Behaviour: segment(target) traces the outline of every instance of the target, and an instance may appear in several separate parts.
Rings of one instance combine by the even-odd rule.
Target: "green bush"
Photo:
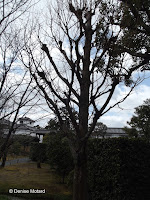
[[[67,139],[63,137],[58,133],[59,134],[51,135],[47,136],[46,141],[45,141],[47,145],[47,151],[48,163],[49,163],[51,167],[53,167],[56,171],[62,178],[62,183],[66,182],[65,181],[66,176],[70,173],[69,172],[73,170],[73,159],[70,150],[69,145]]]
[[[21,150],[21,144],[17,141],[16,141],[10,146],[9,153],[12,154],[19,155]]]
[[[146,200],[150,199],[150,192],[149,188],[150,182],[150,145],[149,143],[139,139],[129,139],[121,138],[117,139],[107,139],[101,140],[99,139],[89,140],[88,157],[89,155],[88,164],[89,178],[88,176],[89,184],[89,192],[91,200]]]
[[[18,141],[21,145],[22,146],[24,147],[24,152],[26,148],[30,146],[33,142],[39,142],[39,139],[37,137],[33,137],[29,135],[15,135],[13,139],[15,140],[13,141]]]
[[[41,163],[46,161],[47,159],[46,152],[46,148],[47,148],[46,144],[42,143],[39,143],[35,142],[31,144],[30,154],[30,158],[32,161],[41,162]]]
[[[33,142],[39,142],[39,139],[37,137],[33,137],[28,135],[14,135],[13,138],[11,138],[9,142],[10,146],[9,144],[8,154],[20,155],[27,156],[29,155],[29,148]]]

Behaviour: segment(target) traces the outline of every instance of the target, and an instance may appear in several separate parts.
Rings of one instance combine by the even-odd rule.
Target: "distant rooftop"
[[[101,133],[100,131],[96,131],[92,133],[92,137],[104,136],[107,137],[126,137],[127,135],[124,130],[123,128],[110,127],[109,129],[109,126],[106,130],[106,132],[102,133],[104,132]]]
[[[108,133],[114,134],[112,133],[118,134],[116,133],[121,134],[125,134],[125,130],[124,132],[123,128],[117,128],[109,127],[111,128],[107,128],[106,133],[107,133],[110,134]]]
[[[35,121],[27,117],[21,117],[23,118],[19,118],[19,121],[24,120],[22,121],[26,121],[35,122]]]

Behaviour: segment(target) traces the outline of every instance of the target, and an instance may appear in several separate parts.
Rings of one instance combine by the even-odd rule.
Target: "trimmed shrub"
[[[150,182],[150,144],[143,140],[137,139],[117,138],[119,139],[106,139],[102,140],[98,139],[91,139],[89,142],[88,155],[89,157],[88,162],[89,178],[88,176],[89,184],[89,192],[91,200],[146,200],[150,199],[150,192],[149,188]]]

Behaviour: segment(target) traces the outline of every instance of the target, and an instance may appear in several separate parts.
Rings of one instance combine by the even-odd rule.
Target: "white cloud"
[[[126,116],[126,119],[124,115],[121,115],[121,112],[119,116],[112,116],[114,115],[110,116],[112,115],[104,116],[99,120],[102,122],[108,126],[106,127],[121,127],[121,128],[125,126],[126,125],[125,121],[128,120],[128,116]]]
[[[121,109],[117,107],[114,108],[105,115],[101,117],[100,121],[101,121],[107,125],[109,127],[123,127],[128,124],[125,123],[130,120],[130,119],[134,113],[134,108],[144,103],[142,102],[144,101],[148,98],[150,98],[150,86],[148,85],[141,84],[136,88],[135,89],[132,93],[124,102],[120,104]],[[118,88],[118,91],[116,97],[113,97],[117,99],[118,99],[119,95],[120,96],[120,98],[123,93],[123,91],[122,90]]]

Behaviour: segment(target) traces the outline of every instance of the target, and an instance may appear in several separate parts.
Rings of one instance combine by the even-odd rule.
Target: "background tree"
[[[14,134],[18,126],[16,125],[17,119],[19,115],[19,111],[26,105],[26,107],[28,103],[35,98],[36,94],[35,95],[31,95],[34,89],[30,89],[31,81],[25,86],[25,90],[19,93],[18,97],[18,101],[16,103],[16,100],[12,108],[12,113],[8,115],[12,119],[11,123],[10,120],[8,125],[7,123],[7,130],[9,131],[5,132],[6,137],[0,147],[0,160],[2,157],[6,160],[7,153],[5,152],[8,152],[9,144],[9,140],[12,134]],[[7,116],[4,115],[3,118]],[[28,111],[31,109],[30,107]],[[12,98],[11,100],[13,100]],[[11,115],[12,114],[14,115]]]
[[[0,1],[0,118],[1,122],[6,119],[12,123],[7,124],[7,128],[8,132],[5,132],[6,137],[5,138],[0,146],[0,159],[6,157],[9,145],[8,144],[11,135],[15,132],[17,119],[18,119],[19,111],[26,105],[34,99],[37,93],[33,93],[34,89],[32,83],[31,85],[32,81],[29,77],[29,73],[27,79],[27,70],[20,67],[19,59],[17,57],[19,53],[22,49],[24,44],[20,42],[22,36],[21,35],[24,25],[21,23],[23,15],[32,5],[30,0],[18,0],[14,1]],[[24,113],[29,111],[33,105],[28,107],[26,111],[22,112]],[[29,17],[26,15],[26,19]]]
[[[96,136],[96,138],[103,137],[104,139],[107,130],[107,126],[101,122],[97,122],[97,123],[93,132],[92,135]]]
[[[118,45],[122,38],[122,31],[118,25],[122,16],[122,12],[120,12],[120,3],[117,4],[116,1],[92,1],[88,0],[84,1],[77,1],[73,0],[67,1],[61,1],[57,0],[54,6],[49,6],[49,15],[47,22],[48,26],[43,33],[42,29],[37,31],[39,44],[36,43],[31,40],[26,43],[25,54],[21,55],[22,61],[29,70],[37,85],[44,96],[50,109],[56,114],[59,121],[62,132],[68,139],[75,165],[74,174],[73,200],[84,200],[88,199],[87,188],[87,142],[89,137],[93,131],[99,118],[111,109],[125,100],[130,94],[134,88],[141,80],[138,76],[132,82],[130,79],[132,74],[137,70],[142,68],[144,63],[139,64],[138,60],[134,60],[134,64],[130,62],[130,65],[126,63],[126,53]],[[115,101],[111,101],[116,90],[119,86],[124,84],[131,89],[126,95]],[[73,134],[69,127],[64,119],[64,112],[68,116],[74,131]],[[74,109],[77,113],[77,119],[73,113]],[[116,21],[116,25],[112,23],[112,19]],[[64,108],[63,112],[60,108]],[[91,125],[89,130],[89,123]]]
[[[45,143],[43,143],[33,142],[31,146],[30,153],[30,157],[32,161],[36,161],[37,163],[37,168],[41,168],[41,163],[45,162],[47,160],[46,149],[47,147]]]
[[[18,0],[14,1],[1,1],[0,4],[0,101],[1,99],[0,109],[2,109],[6,103],[7,99],[11,99],[7,96],[14,92],[14,90],[13,85],[10,93],[9,91],[11,87],[7,88],[6,89],[6,84],[7,78],[13,68],[13,63],[16,61],[18,52],[22,47],[18,40],[18,36],[23,27],[22,26],[18,27],[17,28],[16,23],[20,24],[20,17],[30,8],[31,4],[31,0]]]
[[[46,127],[44,128],[50,130],[51,131],[55,131],[55,132],[60,130],[60,127],[57,119],[55,118],[53,118],[49,120]]]
[[[129,128],[129,127],[126,126],[123,128],[126,133],[126,135],[127,133],[129,137],[132,138],[137,138],[138,136],[138,132],[136,128],[134,127]]]
[[[23,148],[23,154],[26,154],[28,149],[26,148],[30,147],[33,142],[39,142],[39,141],[38,137],[34,137],[29,135],[14,135],[12,139],[14,143],[16,142],[20,144]]]
[[[127,122],[131,127],[132,129],[136,129],[137,132],[139,136],[143,137],[147,139],[149,142],[150,136],[150,99],[146,99],[148,100],[144,101],[143,105],[139,106],[135,108],[135,115],[133,115],[133,116],[129,122]]]

